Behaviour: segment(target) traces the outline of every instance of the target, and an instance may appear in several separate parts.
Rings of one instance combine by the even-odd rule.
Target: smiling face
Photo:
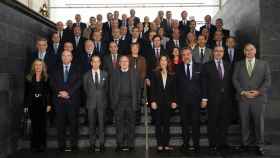
[[[224,52],[224,48],[219,46],[217,47],[215,47],[213,51],[214,59],[219,60],[221,60],[223,58]]]
[[[101,62],[100,57],[98,56],[93,56],[91,60],[91,65],[93,70],[98,70],[100,68]]]
[[[72,58],[72,53],[69,51],[63,51],[62,56],[62,63],[66,65],[70,64],[72,62],[73,56]]]
[[[252,44],[247,44],[244,49],[244,53],[246,57],[246,58],[251,59],[255,58],[256,53],[256,49],[254,45]]]

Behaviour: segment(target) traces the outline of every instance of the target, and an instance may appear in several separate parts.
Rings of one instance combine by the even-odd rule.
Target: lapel
[[[219,75],[218,72],[215,61],[213,60],[211,64],[212,69],[215,74],[215,77],[217,77],[217,80]]]
[[[255,59],[255,63],[253,68],[251,78],[253,78],[256,72],[256,70],[258,65],[258,61],[259,60]]]

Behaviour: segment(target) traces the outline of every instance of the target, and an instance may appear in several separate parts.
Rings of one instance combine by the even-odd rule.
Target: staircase
[[[179,111],[176,110],[170,121],[170,129],[171,137],[170,144],[174,146],[182,146],[182,138],[181,133],[182,129],[180,123]],[[84,125],[86,114],[82,109],[79,116],[79,139],[78,144],[80,148],[84,148],[89,147],[89,130],[88,126]],[[145,120],[144,109],[142,106],[141,113],[141,120],[140,125],[136,125],[135,143],[136,147],[145,147]],[[116,140],[115,136],[116,132],[114,125],[107,125],[105,129],[105,147],[116,147]],[[231,125],[229,129],[228,136],[229,143],[233,145],[238,145],[240,138],[240,125]],[[57,132],[55,127],[48,127],[47,130],[48,136],[47,140],[47,144],[48,148],[57,148],[57,141],[56,136]],[[151,117],[148,109],[148,122],[149,126],[148,130],[149,142],[149,146],[152,147],[156,146],[155,127],[151,123]],[[200,146],[208,146],[207,131],[206,125],[202,124],[200,128],[201,135],[200,142]],[[28,137],[24,137],[18,141],[18,149],[28,149],[30,142]],[[69,132],[66,134],[69,135]]]

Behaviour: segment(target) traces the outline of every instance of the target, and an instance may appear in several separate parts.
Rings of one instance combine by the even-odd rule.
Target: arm
[[[265,62],[265,73],[264,77],[263,82],[260,87],[259,90],[261,94],[265,94],[268,88],[270,87],[271,83],[271,74],[269,66],[267,62]]]
[[[232,81],[235,88],[238,94],[241,94],[244,90],[241,88],[239,79],[240,69],[240,62],[237,62],[234,67],[234,73],[233,71]]]

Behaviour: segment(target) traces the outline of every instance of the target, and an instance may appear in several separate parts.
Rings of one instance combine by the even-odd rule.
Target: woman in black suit
[[[49,96],[50,92],[48,80],[48,76],[46,72],[46,68],[45,64],[42,60],[38,59],[37,59],[33,62],[30,73],[28,74],[26,78],[25,97],[25,105],[28,109],[31,121],[31,144],[30,146],[32,151],[37,152],[44,151],[46,146],[46,117],[47,113],[45,113],[51,110],[50,104],[50,100]]]
[[[168,57],[166,56],[161,56],[159,62],[159,64],[155,70],[152,75],[151,84],[151,108],[156,111],[155,112],[155,124],[156,128],[157,150],[160,151],[171,151],[174,149],[173,148],[169,146],[170,133],[169,132],[169,124],[171,112],[171,110],[176,108],[177,107],[176,100],[176,94],[175,75],[173,71],[172,72],[172,67]]]

